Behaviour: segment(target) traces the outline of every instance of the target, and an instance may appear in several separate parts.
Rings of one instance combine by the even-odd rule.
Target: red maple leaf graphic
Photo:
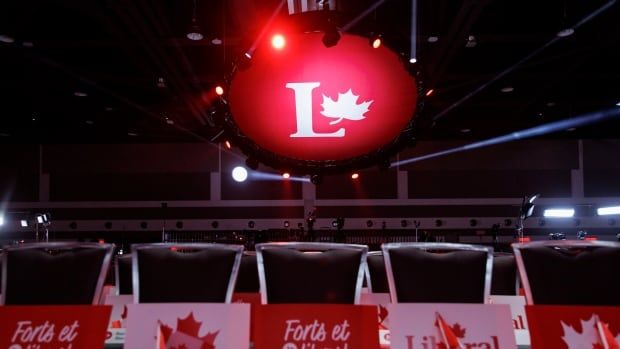
[[[195,320],[193,312],[189,312],[191,313],[184,319],[177,319],[177,332],[181,332],[194,337],[199,338],[198,334],[201,326],[201,323]]]
[[[183,344],[182,344],[177,347],[173,347],[170,349],[188,349],[187,346],[186,346]]]
[[[160,321],[158,321],[162,335],[164,339],[164,341],[167,341],[170,337],[173,331],[173,329],[162,322]]]
[[[459,338],[463,338],[465,337],[466,329],[462,327],[461,326],[459,323],[456,323],[451,327],[455,335]]]
[[[206,348],[203,346],[203,349],[209,349],[215,348],[214,346],[214,342],[216,338],[219,333],[219,329],[218,331],[212,332],[207,333],[207,334],[199,339],[203,340],[205,343],[205,345],[210,345],[210,347],[206,347]]]
[[[599,343],[595,343],[594,342],[593,347],[592,349],[605,349],[603,345]]]
[[[379,305],[379,315],[380,323],[382,323],[384,322],[388,315],[388,311],[386,307]]]

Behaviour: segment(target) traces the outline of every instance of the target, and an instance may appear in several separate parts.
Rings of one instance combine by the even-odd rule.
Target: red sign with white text
[[[536,305],[525,307],[530,329],[531,345],[532,349],[544,349],[548,348],[561,349],[605,349],[618,348],[617,343],[620,343],[620,307],[559,306],[551,306]]]
[[[1,306],[0,311],[0,349],[90,349],[103,348],[109,319],[111,311],[111,306]]]
[[[368,39],[344,33],[336,46],[327,48],[321,43],[322,33],[306,33],[287,36],[285,47],[279,50],[274,48],[267,42],[258,48],[252,58],[252,65],[246,70],[237,72],[231,84],[229,102],[235,124],[243,134],[265,150],[287,158],[311,161],[346,160],[371,153],[395,140],[412,118],[417,106],[417,88],[415,79],[408,73],[398,55],[384,46],[374,49],[368,43]]]
[[[255,349],[271,349],[275,348],[296,349],[379,349],[376,306],[295,304],[276,304],[256,307],[253,317],[253,328]]]

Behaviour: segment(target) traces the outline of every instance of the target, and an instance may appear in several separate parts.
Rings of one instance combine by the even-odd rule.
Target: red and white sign
[[[111,309],[111,306],[1,306],[0,311],[0,349],[90,349],[103,348]]]
[[[522,346],[530,346],[530,341],[529,328],[525,311],[525,306],[526,302],[524,296],[513,296],[491,295],[490,298],[492,304],[506,304],[510,306],[517,345]]]
[[[364,305],[373,305],[377,307],[378,320],[379,336],[379,342],[382,348],[384,347],[388,348],[390,343],[389,340],[389,319],[388,306],[391,302],[390,293],[362,293],[361,296],[360,303]]]
[[[258,47],[252,58],[252,65],[246,70],[237,72],[231,84],[229,99],[232,116],[236,125],[245,136],[267,151],[291,159],[311,161],[344,160],[368,154],[388,144],[398,136],[412,118],[417,106],[417,92],[416,81],[406,70],[398,55],[384,46],[374,49],[368,43],[368,39],[344,33],[336,46],[327,48],[321,43],[322,33],[307,33],[287,36],[286,47],[276,50],[267,42]]]
[[[277,304],[259,306],[254,309],[253,322],[254,343],[256,349],[272,349],[276,348],[289,349],[378,349],[377,314],[376,307],[371,306],[308,304]]]
[[[530,327],[532,349],[556,348],[561,349],[611,349],[620,348],[620,307],[597,307],[575,306],[533,306],[526,306],[526,311]]]
[[[225,304],[205,303],[199,304],[177,303],[168,303],[166,304],[131,304],[127,306],[128,310],[126,335],[124,348],[129,349],[174,349],[178,348],[193,349],[247,349],[249,345],[250,315],[250,304]]]
[[[388,307],[390,319],[391,343],[391,348],[402,349],[427,349],[431,348],[452,349],[515,349],[516,345],[509,305],[455,304],[404,304],[393,304]]]

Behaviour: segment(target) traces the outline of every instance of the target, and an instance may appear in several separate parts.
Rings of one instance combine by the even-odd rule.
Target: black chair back
[[[491,295],[517,295],[517,269],[515,257],[511,254],[496,254],[493,259],[493,265],[491,289]]]
[[[73,243],[35,243],[16,246],[7,246],[3,254],[2,293],[0,299],[0,304],[9,305],[65,305],[98,304],[104,282],[113,255],[113,245],[109,244],[83,243]]]
[[[177,302],[196,303],[200,302],[223,303],[230,303],[234,289],[243,250],[243,246],[237,245],[211,244],[167,244],[146,244],[134,245],[132,254],[133,290],[135,303],[170,303]]]
[[[391,298],[393,302],[440,303],[484,303],[488,301],[490,290],[490,282],[492,269],[493,251],[492,247],[459,244],[437,243],[391,243],[382,245],[383,253],[385,260]]]
[[[259,282],[257,262],[256,254],[253,252],[245,252],[242,257],[239,269],[237,280],[235,287],[235,292],[248,293],[258,293],[260,289]]]
[[[122,295],[130,295],[133,293],[132,276],[132,254],[126,254],[124,255],[118,255],[116,259],[115,268],[115,272],[116,286],[117,294]]]
[[[380,293],[389,293],[389,288],[383,255],[381,251],[374,251],[368,253],[367,260],[368,270],[369,272],[368,277],[370,282],[367,283],[371,286],[369,288],[371,292]]]
[[[343,304],[359,304],[364,273],[366,265],[367,246],[346,244],[320,243],[267,243],[256,245],[262,303],[320,303]]]
[[[620,306],[620,243],[614,242],[590,241],[547,241],[518,244],[513,244],[517,264],[528,304],[551,305]]]

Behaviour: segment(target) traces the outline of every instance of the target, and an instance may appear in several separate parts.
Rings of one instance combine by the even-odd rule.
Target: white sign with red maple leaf
[[[620,343],[620,333],[615,334],[615,339],[613,336],[607,325],[599,320],[599,316],[593,313],[591,317],[588,321],[580,320],[581,330],[577,329],[572,326],[561,321],[561,325],[563,330],[563,334],[562,339],[567,346],[568,349],[596,349],[619,348],[618,343]]]
[[[423,349],[427,348],[448,349],[464,349],[468,348],[491,349],[513,349],[517,348],[509,305],[489,304],[402,304],[391,304],[388,309],[390,314],[391,348],[402,349]]]
[[[192,304],[184,303],[170,304],[130,304],[127,308],[127,330],[124,348],[133,349],[247,349],[249,345],[250,321],[250,304],[226,304],[204,303]]]

